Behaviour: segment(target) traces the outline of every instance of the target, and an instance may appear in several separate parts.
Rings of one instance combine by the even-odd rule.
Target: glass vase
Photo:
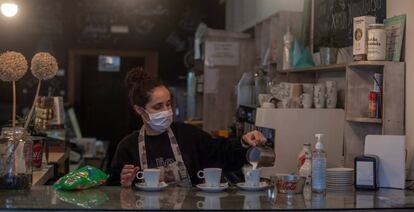
[[[2,128],[0,139],[0,189],[30,189],[32,182],[32,171],[33,149],[33,142],[31,138],[25,129],[21,127],[12,128],[8,127],[6,128]]]

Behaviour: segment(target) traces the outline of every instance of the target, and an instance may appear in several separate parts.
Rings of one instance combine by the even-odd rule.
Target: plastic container
[[[323,145],[321,141],[323,134],[315,134],[316,139],[317,137],[317,142],[315,146],[315,150],[312,155],[312,179],[311,183],[312,187],[312,191],[317,193],[321,193],[326,191],[326,169],[327,159],[325,151],[323,149]]]

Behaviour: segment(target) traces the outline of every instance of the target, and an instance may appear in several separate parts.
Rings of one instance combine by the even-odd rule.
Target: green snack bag
[[[56,191],[56,195],[61,201],[76,205],[85,208],[95,208],[100,205],[108,201],[109,200],[109,196],[103,191],[98,189],[88,189],[90,190],[72,191],[61,191],[63,190]]]
[[[108,178],[109,176],[99,169],[96,168],[88,165],[83,167],[76,170],[70,172],[64,176],[59,179],[53,186],[54,189],[69,190],[75,190],[86,189],[104,184]]]

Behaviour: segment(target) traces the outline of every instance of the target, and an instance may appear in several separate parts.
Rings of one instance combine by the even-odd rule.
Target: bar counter
[[[324,194],[311,193],[309,187],[305,188],[304,194],[294,195],[279,194],[271,188],[258,192],[252,192],[242,191],[232,187],[221,193],[207,193],[194,188],[167,187],[163,192],[145,192],[130,188],[104,186],[97,188],[79,191],[56,191],[50,186],[33,186],[30,191],[8,190],[0,190],[0,198],[1,210],[33,210],[37,211],[52,210],[137,210],[141,209],[170,210],[192,210],[207,209],[216,210],[220,209],[225,210],[339,210],[376,210],[380,209],[410,211],[414,210],[414,192],[409,190],[381,189],[377,191],[328,191]]]

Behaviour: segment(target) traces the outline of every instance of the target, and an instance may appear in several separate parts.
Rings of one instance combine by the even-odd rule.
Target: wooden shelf
[[[349,121],[353,122],[368,123],[380,124],[382,123],[382,119],[375,118],[361,117],[347,117],[346,120]]]
[[[345,71],[346,69],[346,64],[332,64],[334,65],[329,65],[319,66],[307,68],[298,68],[282,70],[277,70],[277,72],[282,73],[304,73],[309,72],[307,73],[320,72],[329,72],[336,71],[334,72],[341,71]]]
[[[52,178],[54,174],[52,165],[44,165],[41,170],[34,170],[32,176],[32,185],[35,186],[44,185],[48,180]]]
[[[384,61],[357,61],[355,62],[349,63],[348,66],[353,67],[380,67],[384,66],[388,64],[393,64],[404,63],[402,62]]]

